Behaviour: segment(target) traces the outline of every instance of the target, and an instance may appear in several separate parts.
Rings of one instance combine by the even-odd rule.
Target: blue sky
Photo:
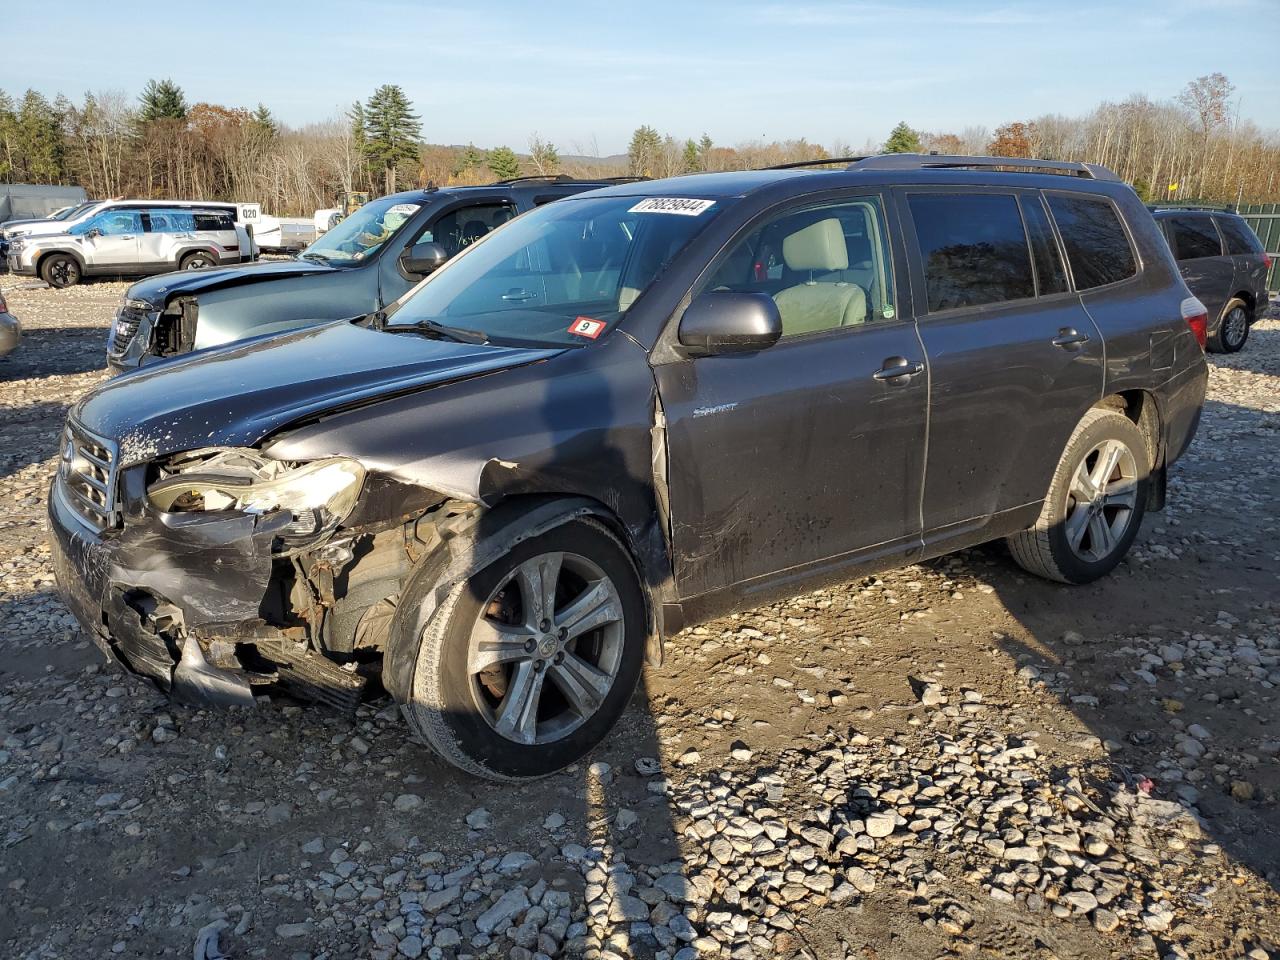
[[[150,77],[170,77],[184,87],[188,100],[252,106],[261,100],[290,125],[325,119],[382,83],[399,83],[419,108],[427,141],[523,148],[534,130],[566,152],[622,152],[634,127],[645,122],[679,137],[708,134],[719,143],[804,136],[819,143],[880,141],[901,118],[919,129],[956,132],[968,125],[993,126],[1047,112],[1081,114],[1101,101],[1143,92],[1155,99],[1170,98],[1190,79],[1219,69],[1234,81],[1241,114],[1265,128],[1280,129],[1280,88],[1272,53],[1280,40],[1280,0],[1177,0],[1067,4],[994,0],[978,3],[817,0],[722,0],[634,3],[461,1],[450,4],[313,0],[304,4],[222,0],[211,5],[65,0],[50,17],[48,4],[10,2],[0,16],[0,88],[16,94],[29,87],[79,98],[86,90],[117,89],[134,95]]]

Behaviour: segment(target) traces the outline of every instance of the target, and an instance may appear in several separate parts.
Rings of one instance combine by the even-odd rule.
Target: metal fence
[[[1266,250],[1271,255],[1272,265],[1268,280],[1268,290],[1274,293],[1280,290],[1280,203],[1241,205],[1235,209],[1261,239]]]

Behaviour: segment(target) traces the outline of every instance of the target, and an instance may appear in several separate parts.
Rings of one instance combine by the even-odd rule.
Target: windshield
[[[502,227],[467,249],[408,296],[389,318],[388,327],[439,324],[481,334],[489,340],[576,345],[592,342],[618,321],[690,240],[723,210],[726,200],[615,197],[571,198],[542,206]]]
[[[62,209],[52,215],[50,219],[59,221],[63,221],[94,206],[92,202],[88,202],[62,208]]]
[[[342,262],[358,262],[371,255],[390,239],[422,206],[419,202],[382,198],[362,206],[312,243],[300,256]]]

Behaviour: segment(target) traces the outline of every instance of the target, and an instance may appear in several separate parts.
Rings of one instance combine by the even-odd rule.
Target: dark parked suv
[[[125,294],[107,342],[107,364],[116,373],[159,358],[326,321],[368,314],[387,307],[417,283],[428,270],[513,217],[542,204],[620,181],[583,181],[562,176],[522,178],[486,186],[433,188],[398,193],[366,203],[290,261],[268,261],[248,266],[158,277],[135,283]]]
[[[1108,171],[1080,164],[893,155],[859,160],[842,169],[792,169],[694,176],[618,186],[541,207],[473,244],[384,314],[233,344],[115,377],[70,411],[48,507],[54,564],[64,599],[105,651],[180,696],[244,702],[272,687],[348,709],[373,677],[400,703],[413,730],[452,763],[482,776],[512,780],[546,774],[585,755],[620,717],[645,661],[660,662],[663,643],[691,624],[837,581],[1005,537],[1022,567],[1061,583],[1087,583],[1116,567],[1137,535],[1145,510],[1163,507],[1166,473],[1194,435],[1206,387],[1204,308],[1188,291],[1147,208]]]
[[[1154,217],[1165,234],[1183,277],[1192,293],[1205,305],[1209,319],[1207,345],[1212,351],[1228,353],[1238,351],[1245,345],[1252,323],[1264,315],[1269,301],[1267,287],[1270,260],[1260,239],[1239,215],[1223,210],[1171,208],[1154,210]]]

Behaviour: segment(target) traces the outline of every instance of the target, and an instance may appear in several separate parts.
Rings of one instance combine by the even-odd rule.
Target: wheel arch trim
[[[507,498],[489,510],[476,511],[476,519],[463,533],[441,540],[437,548],[419,562],[426,566],[413,575],[434,577],[434,582],[413,618],[411,628],[392,629],[383,658],[382,683],[396,702],[407,703],[412,690],[417,661],[418,637],[453,588],[506,555],[519,544],[572,521],[588,516],[602,523],[621,540],[634,569],[645,606],[647,635],[646,660],[661,662],[661,639],[654,625],[653,600],[641,574],[635,550],[624,524],[601,503],[582,496],[563,497],[531,495]],[[481,516],[493,528],[479,532]]]

